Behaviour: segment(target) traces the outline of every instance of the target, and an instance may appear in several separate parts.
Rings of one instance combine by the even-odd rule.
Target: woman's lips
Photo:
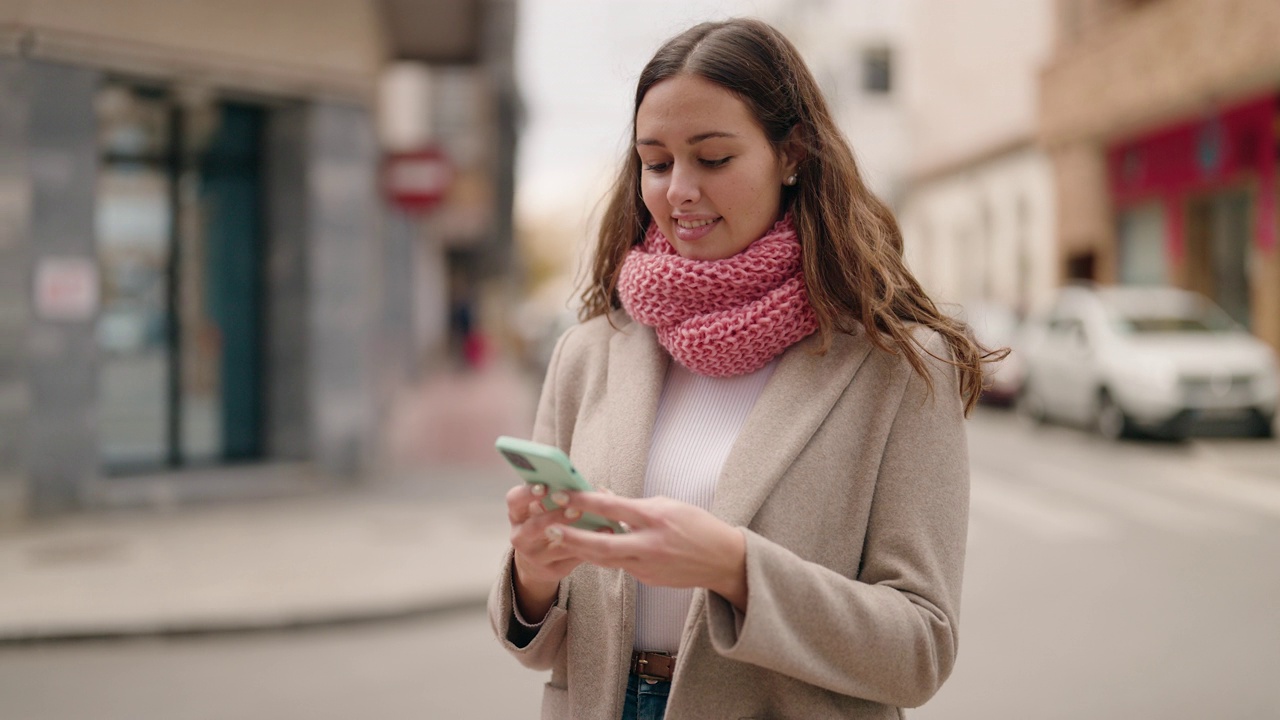
[[[674,219],[673,228],[677,238],[683,242],[695,242],[703,238],[718,226],[722,218],[687,220]],[[693,225],[693,227],[686,227],[686,225]]]

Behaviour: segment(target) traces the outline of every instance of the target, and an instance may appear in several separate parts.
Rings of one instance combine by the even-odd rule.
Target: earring
[[[792,174],[784,180],[784,185],[789,186],[795,186],[798,181],[798,174]]]

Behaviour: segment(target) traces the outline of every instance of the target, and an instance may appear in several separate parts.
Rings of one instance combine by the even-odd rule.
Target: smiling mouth
[[[676,219],[676,222],[679,227],[686,229],[693,229],[706,226],[718,221],[721,218],[711,218],[713,219],[697,220],[684,220]]]

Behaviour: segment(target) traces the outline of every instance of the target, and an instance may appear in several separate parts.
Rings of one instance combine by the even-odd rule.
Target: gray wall
[[[302,460],[310,457],[312,444],[310,382],[308,305],[310,292],[307,240],[307,186],[303,181],[307,164],[307,109],[300,105],[273,111],[268,122],[266,143],[267,243],[265,277],[265,403],[265,454],[272,460]]]
[[[320,102],[309,105],[306,186],[308,197],[308,257],[311,297],[308,325],[310,356],[313,456],[329,474],[351,476],[368,467],[375,459],[378,415],[374,387],[377,329],[379,325],[380,205],[376,195],[377,150],[371,119],[365,108]]]
[[[30,204],[27,271],[29,278],[43,259],[74,257],[96,262],[94,222],[97,156],[97,132],[94,102],[100,79],[96,71],[27,60],[19,62],[27,107],[27,168],[30,181]],[[98,439],[94,414],[97,392],[97,347],[92,319],[80,321],[46,320],[32,312],[26,329],[28,394],[26,463],[32,508],[37,514],[72,509],[80,503],[80,489],[98,473]]]
[[[24,64],[0,57],[0,521],[11,520],[24,514],[26,492],[23,453],[29,392],[26,377],[26,331],[28,308],[28,278],[29,258],[27,234],[30,186],[26,172],[27,86]]]

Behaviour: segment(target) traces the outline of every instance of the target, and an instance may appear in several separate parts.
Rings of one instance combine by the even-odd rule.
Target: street
[[[1139,442],[1114,444],[1072,429],[1033,426],[1007,413],[983,409],[971,423],[972,507],[959,662],[950,681],[932,702],[909,716],[918,719],[983,720],[1274,718],[1280,716],[1280,625],[1275,616],[1280,603],[1280,479],[1222,459],[1254,447],[1223,441],[1178,445]],[[270,719],[535,718],[543,675],[522,669],[492,641],[480,606],[420,618],[299,631],[0,647],[0,718],[16,720]]]

